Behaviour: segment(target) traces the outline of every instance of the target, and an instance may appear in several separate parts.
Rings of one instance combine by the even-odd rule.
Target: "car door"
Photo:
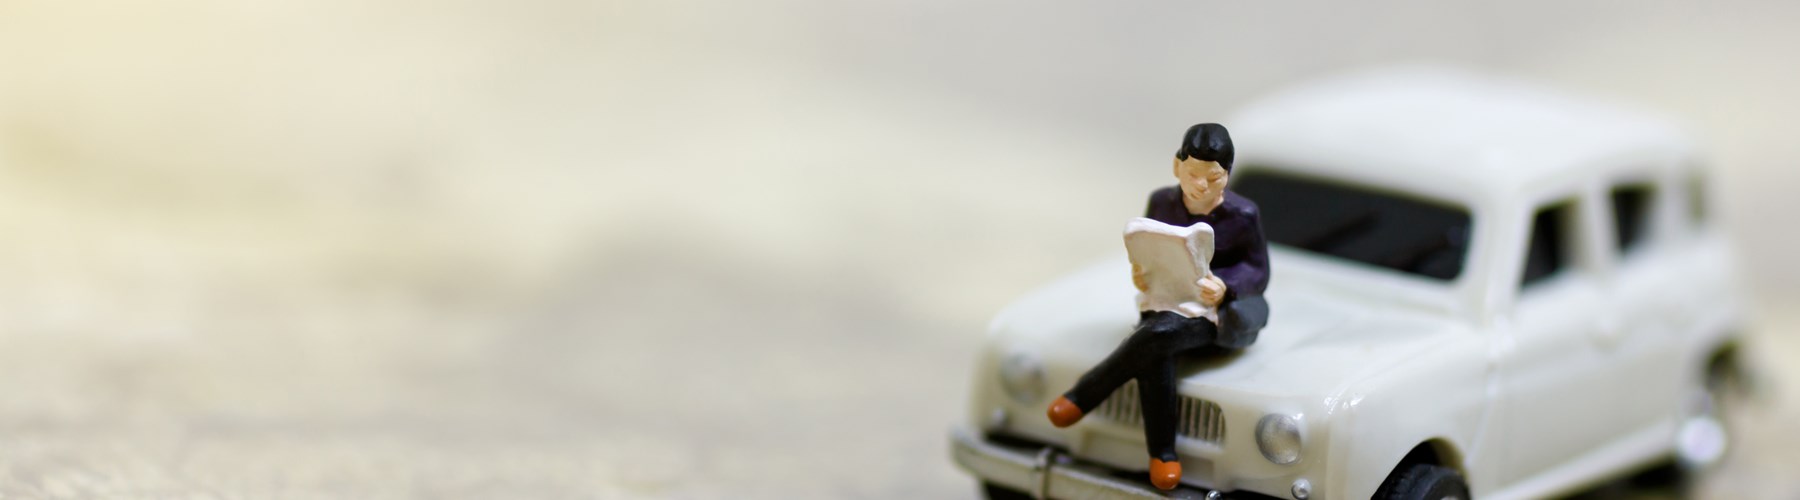
[[[1612,412],[1606,403],[1613,398],[1607,355],[1592,335],[1597,325],[1595,311],[1603,302],[1603,289],[1595,256],[1594,230],[1599,213],[1586,192],[1552,199],[1535,207],[1526,224],[1524,260],[1507,333],[1508,348],[1501,350],[1501,376],[1503,472],[1509,482],[1528,478],[1580,455],[1609,439],[1607,422]]]
[[[1606,325],[1614,330],[1600,332],[1602,345],[1615,359],[1616,393],[1631,395],[1611,399],[1619,414],[1616,423],[1623,431],[1646,431],[1680,412],[1685,387],[1678,357],[1682,344],[1680,335],[1691,320],[1689,312],[1692,295],[1681,293],[1688,266],[1678,257],[1670,229],[1676,214],[1664,183],[1650,172],[1638,172],[1613,180],[1607,191],[1607,245],[1612,262],[1606,285]]]

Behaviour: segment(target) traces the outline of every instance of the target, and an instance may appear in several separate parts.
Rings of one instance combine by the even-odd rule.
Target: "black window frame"
[[[1608,213],[1615,255],[1624,256],[1632,255],[1653,240],[1658,231],[1656,214],[1663,199],[1664,189],[1654,179],[1642,178],[1631,178],[1612,183],[1607,190]],[[1634,213],[1626,213],[1627,208],[1631,208]]]
[[[1580,212],[1581,204],[1578,196],[1573,195],[1554,198],[1549,202],[1538,204],[1531,214],[1525,245],[1525,253],[1518,281],[1520,290],[1527,290],[1569,273],[1578,266]],[[1539,264],[1540,270],[1534,270],[1534,262],[1544,262],[1539,259],[1549,259],[1548,264]],[[1555,252],[1547,255],[1543,251]]]
[[[1478,222],[1472,209],[1467,205],[1351,180],[1296,172],[1275,168],[1254,168],[1232,176],[1230,188],[1258,204],[1268,243],[1354,264],[1398,273],[1403,276],[1442,283],[1457,283],[1469,270],[1472,244]],[[1286,229],[1279,223],[1287,210],[1305,211],[1305,218],[1316,221],[1328,214],[1336,216],[1335,224],[1291,224]],[[1372,241],[1398,242],[1396,247],[1386,247]],[[1270,179],[1269,186],[1256,187],[1262,178]],[[1288,220],[1300,220],[1292,212]],[[1440,231],[1416,231],[1417,227]]]

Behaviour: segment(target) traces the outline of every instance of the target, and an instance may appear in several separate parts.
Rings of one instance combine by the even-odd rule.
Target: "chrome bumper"
[[[985,440],[964,428],[952,430],[952,454],[958,465],[984,481],[1029,493],[1035,498],[1129,499],[1142,498],[1206,498],[1206,492],[1183,487],[1167,493],[1153,489],[1146,483],[1136,483],[1112,477],[1107,469],[1078,462],[1050,447],[1032,448],[1006,445]]]

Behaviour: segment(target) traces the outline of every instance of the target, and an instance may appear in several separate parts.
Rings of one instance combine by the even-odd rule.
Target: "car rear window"
[[[1642,241],[1652,221],[1652,209],[1655,198],[1653,187],[1648,183],[1635,183],[1613,187],[1610,194],[1615,224],[1615,242],[1620,252],[1625,253],[1635,250]]]
[[[1521,279],[1521,286],[1528,286],[1541,282],[1567,268],[1570,250],[1565,223],[1575,219],[1575,202],[1571,200],[1563,200],[1538,210],[1534,215],[1531,233],[1527,248],[1527,256]]]
[[[1271,243],[1445,281],[1455,279],[1463,269],[1472,218],[1466,209],[1358,186],[1268,172],[1245,172],[1230,180],[1230,188],[1259,205],[1264,232]]]

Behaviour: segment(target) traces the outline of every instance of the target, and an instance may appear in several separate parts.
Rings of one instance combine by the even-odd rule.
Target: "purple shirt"
[[[1226,284],[1227,290],[1224,302],[1228,303],[1240,295],[1259,296],[1265,291],[1269,279],[1267,246],[1260,222],[1258,208],[1253,202],[1229,190],[1225,192],[1223,202],[1206,215],[1190,214],[1182,200],[1182,192],[1179,186],[1170,186],[1155,191],[1151,194],[1145,216],[1168,224],[1186,227],[1201,222],[1209,224],[1214,230],[1215,252],[1210,264],[1211,271]]]

